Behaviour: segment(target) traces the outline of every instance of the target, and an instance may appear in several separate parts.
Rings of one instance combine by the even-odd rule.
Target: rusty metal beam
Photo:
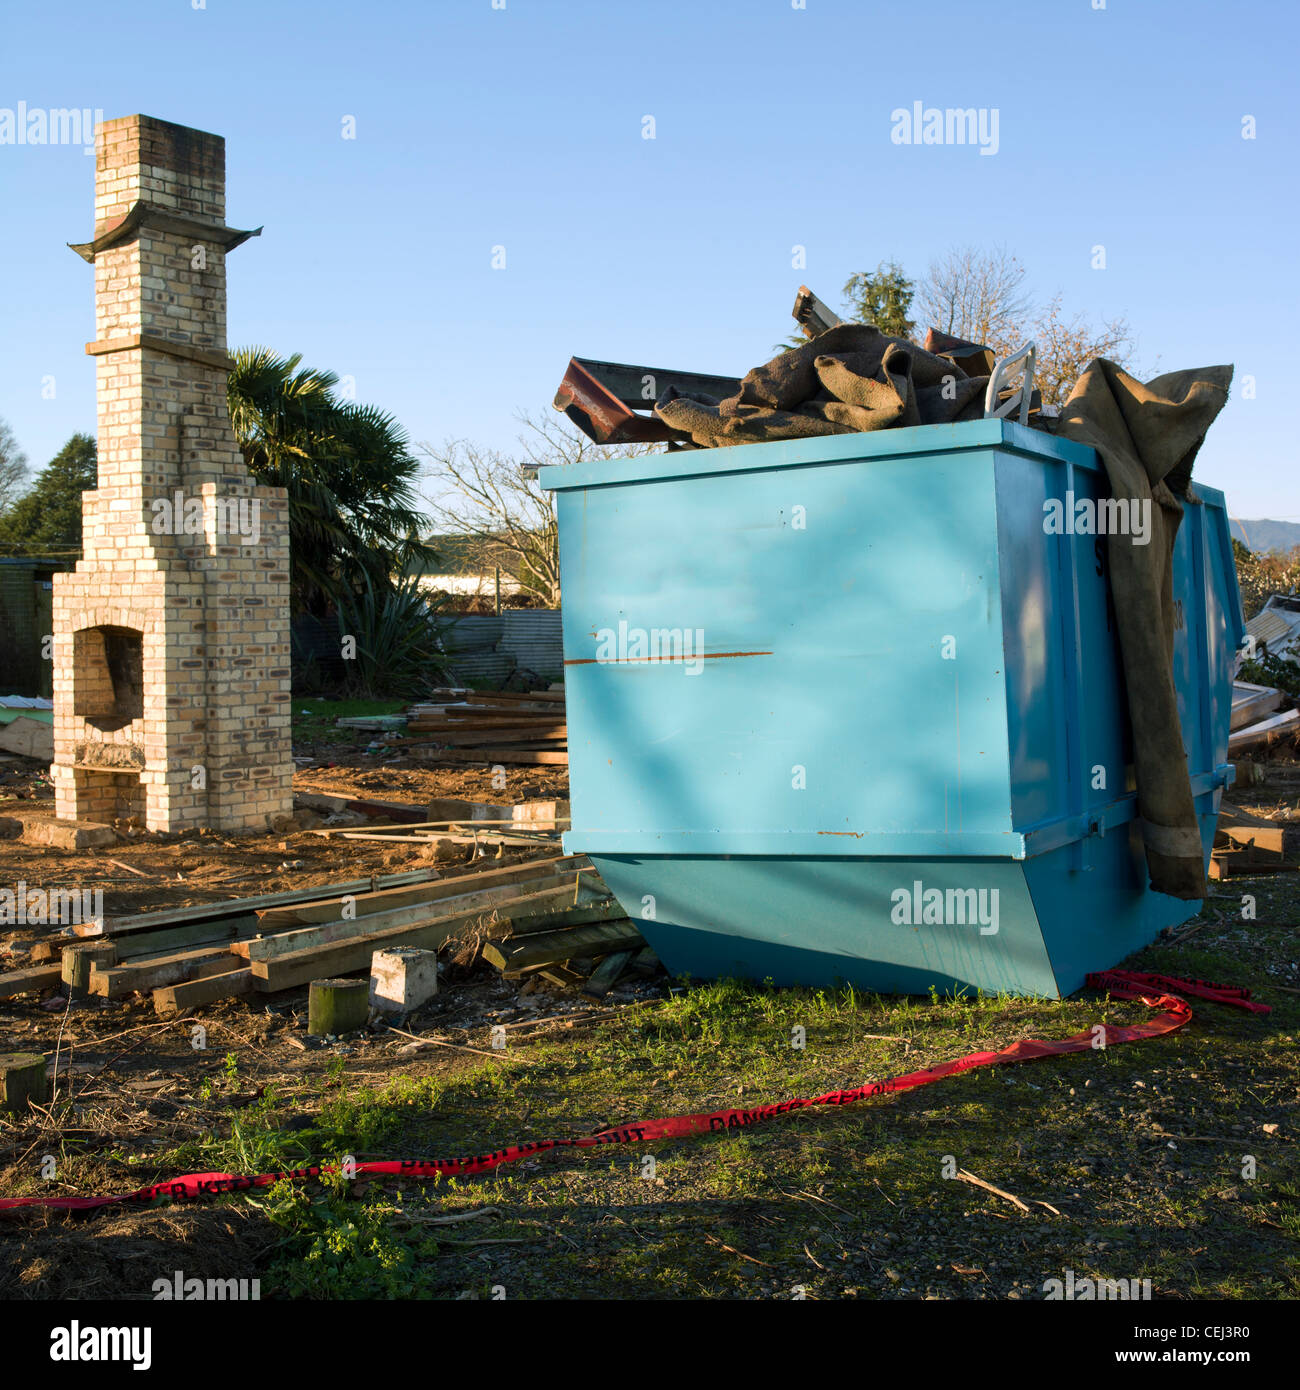
[[[928,331],[924,343],[925,350],[935,354],[948,357],[970,377],[987,376],[992,372],[995,362],[994,353],[986,346],[958,338],[931,327]]]
[[[650,410],[669,385],[682,394],[692,396],[705,395],[721,400],[738,393],[741,382],[735,378],[670,369],[659,369],[637,365],[576,358],[575,362],[592,378],[624,405],[633,409]]]
[[[595,442],[602,444],[661,442],[680,436],[656,417],[637,415],[587,371],[579,359],[573,358],[570,362],[553,402],[554,407],[561,411]]]

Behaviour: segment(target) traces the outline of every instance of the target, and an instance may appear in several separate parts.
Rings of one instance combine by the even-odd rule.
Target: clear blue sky
[[[1203,449],[1196,476],[1226,491],[1233,515],[1300,520],[1296,435],[1297,204],[1300,7],[1288,0],[1227,6],[1212,0],[1014,0],[1005,3],[790,0],[504,0],[349,0],[63,0],[58,6],[7,3],[0,23],[0,108],[100,107],[107,119],[139,111],[226,136],[231,225],[267,229],[230,258],[230,345],[265,344],[356,379],[358,398],[392,410],[416,440],[462,437],[508,447],[518,409],[546,409],[570,354],[737,374],[771,355],[801,280],[837,308],[847,274],[894,256],[915,276],[952,244],[1004,244],[1026,263],[1031,289],[1094,316],[1126,315],[1138,334],[1140,360],[1161,370],[1234,361],[1239,385]],[[77,148],[0,145],[0,411],[37,467],[76,429],[94,429],[91,270],[64,246],[91,236],[93,160]],[[913,104],[998,109],[999,149],[892,144],[890,111]],[[1106,246],[1107,269],[1089,267],[1094,244]],[[792,246],[806,246],[806,269],[791,268]],[[343,117],[356,117],[356,140],[341,139]],[[493,246],[506,247],[506,269],[491,269]],[[1255,377],[1256,399],[1241,399],[1242,376]],[[1244,115],[1257,121],[1257,139],[1241,138]],[[656,139],[642,139],[643,116],[655,117]],[[56,399],[41,399],[44,377],[55,378]]]

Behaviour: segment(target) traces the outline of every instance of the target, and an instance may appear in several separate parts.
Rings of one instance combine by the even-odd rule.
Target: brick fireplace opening
[[[114,732],[123,729],[143,716],[143,634],[126,628],[107,626],[77,630],[73,635],[73,669],[74,713],[102,732]]]
[[[215,135],[138,115],[104,123],[96,130],[95,238],[72,248],[94,267],[96,338],[85,348],[97,364],[98,487],[83,494],[83,559],[54,580],[55,793],[59,817],[97,820],[133,819],[151,830],[173,832],[202,825],[224,830],[265,829],[270,818],[291,812],[288,522],[285,490],[255,485],[230,427],[226,401],[226,256],[256,233],[225,225],[225,141]]]

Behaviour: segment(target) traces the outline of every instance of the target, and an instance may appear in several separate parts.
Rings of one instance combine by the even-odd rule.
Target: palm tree
[[[283,358],[262,347],[237,350],[228,386],[229,415],[246,463],[258,482],[288,491],[294,610],[322,614],[342,598],[370,590],[386,591],[412,565],[436,564],[436,553],[419,539],[428,522],[416,508],[414,484],[421,465],[410,452],[405,432],[388,413],[336,397],[337,375],[300,366],[301,354]]]

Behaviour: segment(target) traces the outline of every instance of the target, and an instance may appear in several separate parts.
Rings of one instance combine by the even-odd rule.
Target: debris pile
[[[332,977],[371,972],[375,956],[413,948],[419,951],[457,950],[460,964],[484,957],[513,979],[542,971],[553,984],[579,984],[595,970],[597,997],[607,991],[646,944],[584,856],[560,856],[482,870],[444,881],[432,869],[161,912],[80,923],[35,948],[33,966],[0,975],[0,999],[62,985],[70,1000],[95,996],[116,1000],[137,992],[152,992],[156,1013],[164,1015],[234,996],[294,989]]]
[[[1300,711],[1293,707],[1277,713],[1284,703],[1293,703],[1288,695],[1275,688],[1234,681],[1229,743],[1229,754],[1235,757],[1250,751],[1276,744],[1300,732]]]
[[[561,686],[539,691],[475,693],[437,690],[430,701],[414,705],[407,714],[406,733],[432,736],[403,741],[422,761],[453,765],[470,765],[488,762],[510,765],[568,764],[564,690]]]

